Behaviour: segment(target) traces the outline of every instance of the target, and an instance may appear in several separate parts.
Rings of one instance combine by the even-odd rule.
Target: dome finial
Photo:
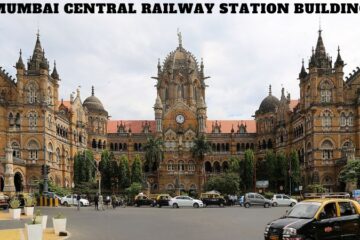
[[[273,95],[272,94],[272,87],[270,83],[269,88],[269,96]]]
[[[94,86],[92,86],[92,92],[91,93],[93,97],[94,95]]]
[[[179,28],[178,27],[177,32],[179,44],[179,48],[182,48],[182,36],[180,30],[179,32]]]

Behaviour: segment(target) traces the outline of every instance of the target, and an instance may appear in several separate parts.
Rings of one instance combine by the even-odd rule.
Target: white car
[[[77,199],[77,195],[75,194],[73,195],[68,195],[62,198],[61,199],[61,204],[66,206],[73,205],[77,205],[78,203]],[[80,206],[89,206],[89,201],[87,199],[81,198],[80,201]]]
[[[272,205],[276,207],[277,206],[283,205],[286,206],[291,206],[291,207],[297,204],[298,201],[295,199],[291,198],[288,196],[284,194],[274,194],[273,198],[271,199],[272,203]]]
[[[203,203],[201,200],[190,198],[192,197],[184,196],[177,196],[173,198],[169,201],[169,206],[172,206],[173,208],[186,207],[192,207],[196,208],[203,207]]]

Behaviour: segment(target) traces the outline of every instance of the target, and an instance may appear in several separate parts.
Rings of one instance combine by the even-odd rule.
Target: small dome
[[[83,101],[83,106],[84,106],[90,111],[104,111],[106,112],[103,105],[99,99],[95,96],[94,95],[94,87],[92,87],[92,95],[90,97],[86,98],[84,102]]]
[[[190,70],[197,71],[199,71],[198,63],[193,55],[182,47],[183,46],[179,46],[175,51],[171,52],[170,53],[167,57],[164,62],[163,68],[164,70],[173,71],[186,72]]]
[[[262,114],[271,112],[275,112],[276,108],[279,104],[280,103],[279,99],[274,96],[272,96],[271,91],[271,85],[269,88],[269,95],[265,98],[263,100],[260,105],[259,109],[258,109],[257,113]]]

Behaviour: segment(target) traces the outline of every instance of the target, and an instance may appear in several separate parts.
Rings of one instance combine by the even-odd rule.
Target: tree
[[[360,161],[358,160],[349,160],[348,162],[341,171],[339,177],[339,181],[344,183],[351,182],[356,182],[358,187],[360,187]]]
[[[191,149],[192,155],[202,163],[203,163],[205,156],[207,153],[211,153],[212,149],[211,150],[211,145],[206,139],[204,135],[199,135],[201,136],[195,139],[194,140],[194,144],[192,148]]]
[[[112,186],[112,173],[110,159],[110,152],[106,150],[104,150],[101,155],[101,160],[99,164],[99,170],[101,173],[101,184],[103,189],[110,190]]]
[[[155,139],[151,137],[147,139],[147,142],[144,147],[145,155],[145,165],[149,171],[150,172],[156,171],[158,169],[159,165],[162,160],[162,142],[160,138]]]
[[[276,191],[276,174],[275,170],[276,160],[276,156],[273,151],[267,151],[266,154],[265,158],[266,164],[265,162],[267,173],[267,180],[269,180],[269,188],[271,189],[275,189]]]
[[[240,163],[240,172],[242,187],[245,191],[249,190],[253,187],[253,183],[254,165],[254,154],[252,150],[251,149],[247,149],[244,154],[244,161],[243,159]]]
[[[75,155],[74,160],[74,182],[75,184],[79,184],[85,182],[89,182],[94,180],[95,172],[95,161],[93,155],[91,151],[86,151],[82,152],[79,152]]]
[[[280,186],[283,186],[283,190],[287,188],[287,183],[286,178],[287,174],[286,171],[287,167],[286,158],[284,154],[282,153],[280,153],[276,155],[276,159],[274,169],[275,176],[274,174],[274,180],[276,184],[276,189],[279,189]]]
[[[130,185],[131,179],[128,159],[125,154],[120,157],[118,172],[119,186],[121,189],[125,189],[129,187]]]
[[[140,192],[142,188],[142,184],[140,183],[135,182],[133,183],[129,186],[129,187],[125,189],[125,193],[127,194],[128,198],[128,202],[133,202],[135,196],[140,193]]]
[[[299,184],[301,180],[300,169],[300,165],[298,155],[295,150],[292,150],[289,157],[289,177],[291,177],[291,186],[293,187]]]
[[[138,155],[136,155],[133,163],[131,169],[131,181],[132,183],[136,182],[138,183],[142,183],[143,179],[142,165],[140,156]]]
[[[236,194],[239,190],[239,176],[235,173],[224,173],[224,174],[211,177],[210,178],[206,183],[204,187],[206,191],[215,190],[220,192],[223,194]]]
[[[229,167],[227,171],[227,172],[236,173],[240,175],[240,159],[237,157],[232,156],[232,157],[229,158]]]

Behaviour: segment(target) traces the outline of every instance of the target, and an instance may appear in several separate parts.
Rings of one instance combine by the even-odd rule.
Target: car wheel
[[[83,207],[84,206],[82,202],[80,202],[80,206]]]
[[[220,203],[220,207],[224,207],[224,203]]]
[[[297,203],[292,202],[290,205],[292,207]]]
[[[172,207],[173,205],[173,208],[179,208],[178,204],[177,203],[173,203]]]
[[[277,207],[278,205],[277,201],[276,203],[275,201],[272,205],[274,206],[272,207]]]
[[[139,204],[138,203],[134,203],[135,208],[136,207],[139,207]]]
[[[245,208],[249,208],[250,207],[250,203],[245,203],[244,206]]]
[[[193,206],[195,208],[199,208],[199,204],[198,203],[194,203]]]
[[[63,205],[67,207],[70,205],[66,202],[64,202]]]
[[[269,203],[265,203],[264,206],[264,208],[269,208],[270,206],[270,204]]]
[[[159,204],[156,205],[158,206],[156,207],[161,208],[161,205]]]

